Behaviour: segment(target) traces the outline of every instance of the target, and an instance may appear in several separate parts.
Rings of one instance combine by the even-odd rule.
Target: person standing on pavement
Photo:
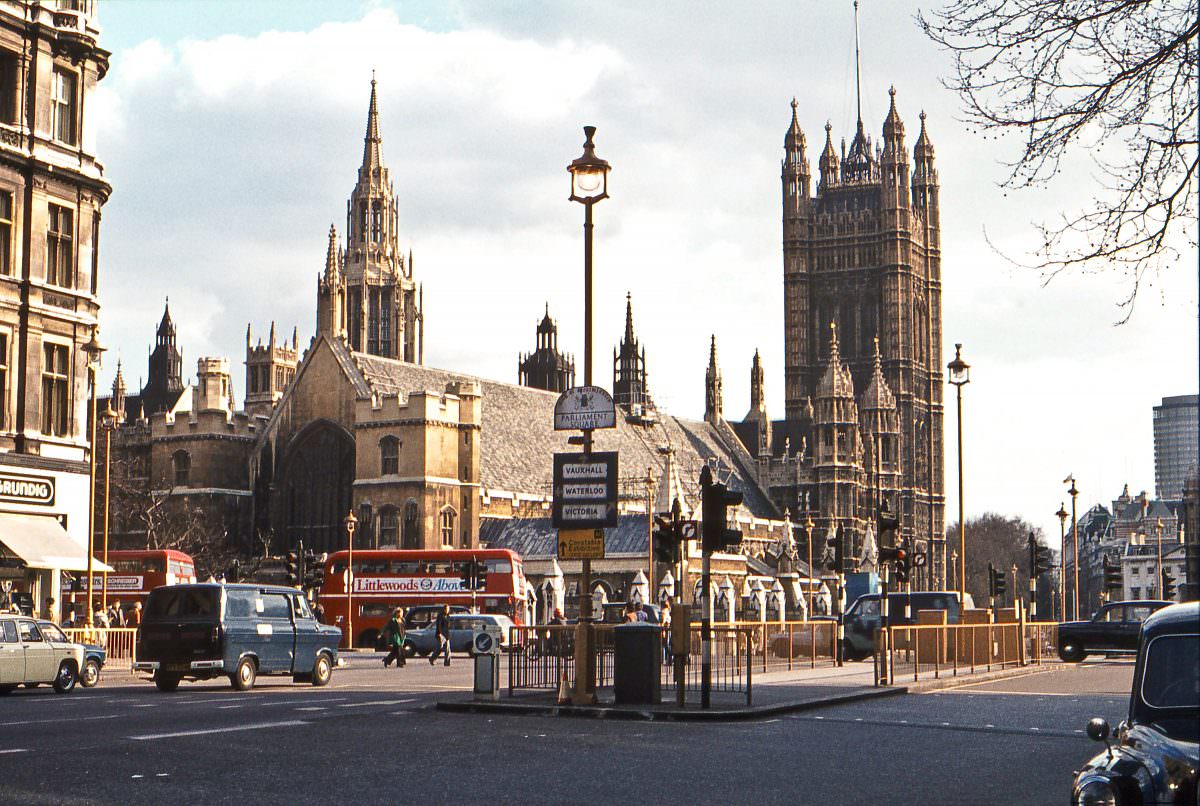
[[[663,600],[661,612],[662,640],[663,656],[665,664],[671,662],[671,631],[672,613],[670,599]]]
[[[388,653],[383,660],[384,667],[389,667],[394,659],[399,669],[406,665],[406,660],[404,656],[404,609],[397,606],[393,611],[391,617],[384,628],[384,643],[388,649]]]
[[[444,665],[449,668],[451,661],[450,628],[449,623],[450,607],[447,603],[437,615],[435,629],[438,648],[431,654],[429,661],[431,666],[435,664],[438,655],[444,651],[445,656]]]
[[[48,597],[45,601],[44,611],[42,617],[47,620],[57,623],[56,603],[54,597]]]
[[[140,601],[136,601],[134,604],[127,617],[127,625],[135,628],[140,627],[142,616],[142,605]]]

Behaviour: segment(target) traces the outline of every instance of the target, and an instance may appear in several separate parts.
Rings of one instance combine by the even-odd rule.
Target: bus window
[[[420,563],[416,561],[399,560],[395,560],[390,563],[390,573],[397,575],[415,575],[420,573],[421,569]]]
[[[360,568],[360,572],[364,574],[386,574],[388,571],[388,561],[381,559],[369,559],[362,562]]]
[[[431,560],[424,563],[424,572],[433,575],[450,575],[452,572],[452,563],[441,560]]]
[[[166,565],[165,558],[148,558],[142,561],[142,568],[143,572],[152,573],[166,573]]]
[[[342,560],[337,560],[331,564],[331,575],[338,576],[342,575],[346,570],[346,562]]]
[[[385,602],[378,603],[372,602],[363,604],[359,608],[359,615],[364,616],[389,617],[392,609],[391,605]]]
[[[513,572],[512,564],[506,559],[487,559],[485,563],[488,573],[509,574]]]

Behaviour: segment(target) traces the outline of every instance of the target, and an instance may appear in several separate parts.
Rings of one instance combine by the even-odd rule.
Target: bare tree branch
[[[1119,302],[1123,323],[1131,316],[1139,289],[1148,276],[1180,261],[1179,244],[1197,245],[1197,36],[1200,26],[1196,0],[954,0],[938,12],[917,15],[921,27],[933,41],[952,52],[955,75],[942,82],[962,98],[967,122],[985,133],[1021,133],[1023,145],[1002,186],[1010,190],[1048,186],[1060,175],[1065,159],[1082,150],[1099,169],[1093,199],[1054,221],[1036,226],[1041,243],[1029,265],[1041,271],[1046,283],[1065,270],[1117,271],[1126,277],[1129,295]]]

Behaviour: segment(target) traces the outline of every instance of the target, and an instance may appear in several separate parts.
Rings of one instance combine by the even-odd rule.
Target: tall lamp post
[[[1065,524],[1069,514],[1065,509],[1065,505],[1060,501],[1060,509],[1055,513],[1060,521],[1060,562],[1059,597],[1060,601],[1059,610],[1059,616],[1062,621],[1066,621],[1066,586],[1065,563]]]
[[[95,325],[92,330],[90,340],[81,347],[87,357],[87,367],[90,392],[90,428],[89,451],[90,460],[87,577],[87,623],[89,627],[94,626],[94,568],[95,530],[96,440],[97,416],[96,409],[97,373],[100,367],[101,357],[106,348],[100,342],[98,336],[99,326]]]
[[[344,520],[344,524],[348,537],[348,553],[347,568],[344,579],[344,584],[347,595],[347,649],[353,649],[353,597],[354,575],[353,552],[353,537],[358,523],[358,519],[351,508]]]
[[[809,510],[809,494],[805,492],[805,525],[808,559],[808,580],[806,584],[806,589],[808,593],[808,607],[807,616],[810,621],[813,617],[813,586],[815,579],[815,573],[813,569],[813,532],[815,525],[811,517],[811,510]]]
[[[959,582],[960,602],[965,602],[966,575],[965,568],[966,555],[965,548],[965,532],[963,487],[962,387],[968,383],[970,367],[961,357],[961,343],[955,343],[956,352],[954,360],[948,364],[949,374],[949,383],[956,386],[957,408],[958,481],[959,529]]]
[[[107,404],[101,418],[101,423],[105,433],[104,507],[102,532],[103,536],[102,549],[102,561],[107,567],[108,561],[109,528],[110,510],[111,444],[111,431],[116,427],[118,414]],[[107,610],[107,591],[108,571],[102,576],[102,608]]]
[[[655,578],[654,537],[654,496],[656,484],[656,480],[652,472],[652,468],[648,466],[644,481],[646,485],[647,503],[648,547],[648,580],[649,588],[648,601],[654,601],[657,597]]]
[[[584,126],[585,139],[582,155],[570,163],[567,168],[571,176],[571,193],[569,200],[583,204],[585,209],[584,236],[584,386],[592,386],[592,252],[593,234],[592,207],[607,197],[607,176],[612,167],[608,162],[596,156],[593,140],[596,126]],[[577,638],[576,690],[574,700],[578,704],[592,703],[594,694],[591,645],[594,629],[590,622],[592,613],[591,584],[591,560],[582,560],[580,595],[580,619]],[[592,429],[583,429],[583,454],[590,454],[592,447]]]
[[[1164,592],[1162,558],[1162,544],[1163,522],[1160,516],[1156,521],[1157,561],[1157,569],[1156,584],[1160,600],[1165,598]]]
[[[1071,518],[1073,535],[1073,578],[1072,619],[1077,621],[1079,617],[1079,577],[1078,564],[1079,560],[1078,551],[1078,524],[1076,516],[1076,499],[1079,492],[1077,487],[1072,473],[1063,481],[1071,484],[1067,492],[1072,498]]]

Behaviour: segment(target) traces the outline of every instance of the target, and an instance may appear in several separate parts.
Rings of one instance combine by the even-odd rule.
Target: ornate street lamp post
[[[1160,516],[1156,521],[1157,559],[1157,568],[1156,585],[1158,592],[1158,598],[1165,599],[1165,586],[1163,582],[1162,551],[1162,544],[1163,522]]]
[[[110,510],[111,444],[111,432],[117,426],[118,414],[107,404],[101,419],[101,424],[105,432],[105,462],[102,561],[107,567],[108,563],[109,528]],[[102,590],[102,608],[107,611],[107,590],[108,572],[103,573]]]
[[[1060,521],[1060,544],[1061,548],[1060,552],[1059,577],[1059,595],[1060,593],[1059,616],[1060,620],[1066,621],[1066,586],[1065,563],[1065,523],[1069,515],[1065,509],[1065,505],[1060,501],[1060,509],[1055,513]]]
[[[89,484],[88,552],[87,561],[87,623],[89,627],[94,626],[94,568],[95,514],[96,460],[95,454],[97,421],[96,406],[96,376],[100,367],[101,357],[106,348],[100,342],[98,338],[99,325],[95,325],[92,330],[90,340],[81,347],[87,357],[87,367],[90,392],[90,427],[89,450],[90,461]]]
[[[1067,492],[1071,497],[1072,501],[1071,518],[1073,534],[1073,578],[1072,619],[1077,621],[1079,617],[1079,587],[1078,524],[1076,516],[1076,499],[1078,494],[1073,473],[1066,478],[1063,483],[1070,483],[1070,487]]]
[[[344,579],[344,584],[347,596],[347,649],[353,649],[353,598],[354,576],[353,549],[353,538],[358,522],[357,518],[351,508],[343,522],[348,536],[348,554],[347,567]]]
[[[813,616],[813,590],[815,578],[815,572],[813,568],[813,531],[815,527],[809,507],[809,494],[805,492],[805,525],[808,559],[808,580],[806,586],[808,594],[808,606],[807,617],[810,621]]]
[[[597,127],[584,126],[585,140],[582,155],[570,163],[567,168],[571,175],[571,193],[569,200],[584,204],[584,386],[592,386],[592,251],[593,235],[592,206],[607,197],[607,176],[612,167],[608,162],[596,156],[593,138]],[[580,617],[576,644],[578,649],[575,700],[578,704],[591,703],[594,699],[593,673],[591,648],[594,628],[590,621],[592,613],[591,582],[591,560],[586,558],[582,561],[580,594]],[[592,449],[592,429],[583,429],[583,454],[589,454]]]
[[[949,374],[949,383],[956,386],[957,398],[957,434],[958,456],[958,494],[959,516],[959,582],[960,602],[965,602],[966,577],[965,566],[966,562],[963,488],[962,387],[968,383],[970,367],[961,357],[961,343],[955,343],[956,352],[954,360],[948,364]]]

